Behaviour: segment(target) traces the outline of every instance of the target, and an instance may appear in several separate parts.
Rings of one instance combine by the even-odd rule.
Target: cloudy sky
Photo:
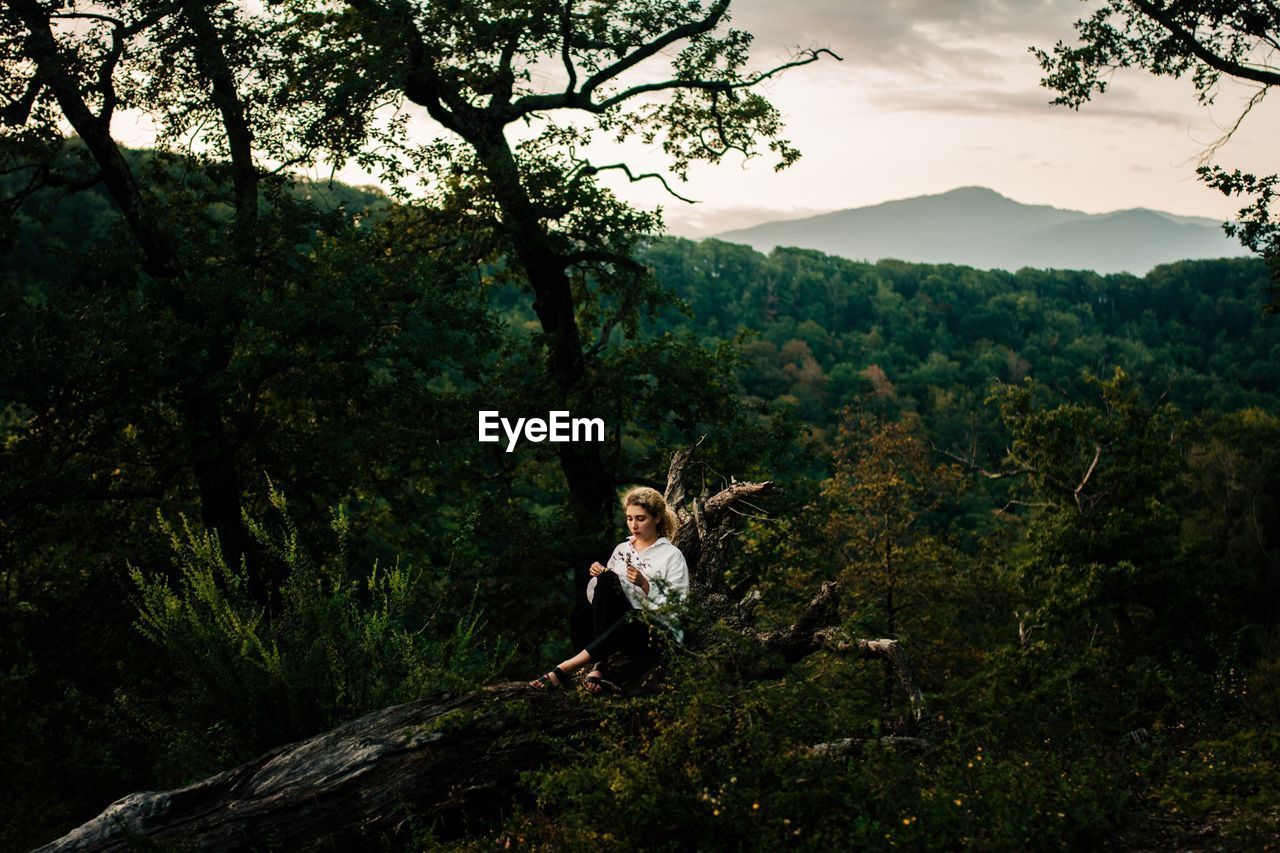
[[[1225,219],[1239,206],[1194,179],[1200,155],[1233,124],[1254,90],[1226,84],[1213,107],[1199,106],[1190,82],[1158,79],[1138,70],[1116,73],[1110,91],[1078,111],[1048,105],[1053,94],[1039,86],[1041,71],[1028,46],[1048,47],[1073,35],[1072,23],[1098,5],[1077,0],[795,0],[784,5],[768,0],[734,0],[733,23],[756,35],[754,55],[763,67],[787,56],[788,47],[828,46],[845,58],[843,62],[822,62],[788,72],[766,90],[787,121],[787,136],[803,151],[801,162],[777,174],[766,157],[695,170],[681,192],[701,201],[693,207],[676,202],[651,183],[642,189],[619,182],[617,190],[639,203],[664,206],[669,230],[692,237],[772,219],[867,205],[973,185],[987,186],[1019,201],[1096,212],[1143,207]],[[1280,138],[1280,95],[1256,108],[1212,162],[1271,173],[1278,168],[1275,140]],[[636,149],[632,157],[652,156]]]

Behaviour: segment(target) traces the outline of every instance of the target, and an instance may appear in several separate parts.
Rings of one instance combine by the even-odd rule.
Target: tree
[[[1004,510],[1023,505],[1028,511],[1026,536],[1020,555],[1022,581],[1056,627],[1106,643],[1108,637],[1135,649],[1184,629],[1197,602],[1193,578],[1179,552],[1177,543],[1179,479],[1185,468],[1184,447],[1188,427],[1175,405],[1161,400],[1148,404],[1136,382],[1117,366],[1109,380],[1083,373],[1084,382],[1094,390],[1093,399],[1045,405],[1046,387],[1031,379],[997,386],[991,396],[1012,436],[1001,474],[1020,477],[1020,493]]]
[[[1251,626],[1254,637],[1273,636],[1280,619],[1280,570],[1276,557],[1275,530],[1279,529],[1276,468],[1280,458],[1276,440],[1280,437],[1280,418],[1261,409],[1251,408],[1212,417],[1199,441],[1189,449],[1184,477],[1187,493],[1182,532],[1183,548],[1206,565],[1205,572],[1216,579],[1203,605],[1227,615],[1226,621],[1239,618]]]
[[[654,364],[627,354],[643,313],[655,311],[668,297],[632,252],[640,238],[658,228],[659,218],[629,208],[599,184],[606,170],[671,186],[661,174],[635,171],[626,163],[593,163],[582,154],[598,135],[660,144],[678,178],[697,160],[715,164],[734,153],[748,158],[764,147],[775,154],[780,169],[799,155],[780,135],[780,115],[756,88],[784,70],[811,63],[831,51],[811,48],[763,72],[748,70],[749,33],[728,27],[729,0],[684,3],[671,0],[632,0],[628,2],[422,3],[405,0],[356,0],[319,4],[295,0],[280,7],[290,20],[288,85],[280,92],[284,112],[306,119],[298,129],[302,140],[320,139],[332,158],[359,157],[393,177],[402,174],[405,161],[427,172],[437,202],[492,234],[537,317],[547,378],[538,393],[552,408],[579,411],[618,399],[620,388]],[[617,456],[606,458],[594,444],[561,443],[555,446],[581,544],[566,541],[565,561],[575,566],[575,591],[587,584],[586,566],[610,520],[620,476]],[[421,106],[450,136],[418,145],[400,128],[378,124],[379,104]],[[386,140],[389,155],[369,158],[370,140]],[[620,328],[622,349],[603,357]],[[710,368],[692,363],[683,368],[695,374]],[[609,367],[630,362],[622,376]],[[663,411],[682,405],[672,398]]]
[[[1212,103],[1224,76],[1259,87],[1233,126],[1208,154],[1224,144],[1250,112],[1280,80],[1280,65],[1274,60],[1280,47],[1280,6],[1272,0],[1108,0],[1090,16],[1076,21],[1079,45],[1057,42],[1052,53],[1032,48],[1047,75],[1041,83],[1059,93],[1053,102],[1076,108],[1108,89],[1111,70],[1137,66],[1157,75],[1179,78],[1190,73],[1202,104]],[[1197,169],[1201,180],[1229,196],[1250,196],[1248,204],[1239,211],[1239,221],[1225,225],[1226,231],[1266,259],[1276,283],[1265,314],[1280,311],[1280,175],[1259,176],[1206,165]]]
[[[345,4],[284,3],[296,20],[291,87],[283,94],[294,114],[314,116],[302,133],[319,135],[335,157],[360,156],[377,130],[374,107],[385,99],[419,105],[453,137],[409,152],[417,164],[431,168],[443,197],[466,196],[469,213],[490,223],[531,296],[545,344],[549,401],[562,408],[583,404],[609,377],[600,376],[598,354],[616,326],[632,331],[639,309],[659,303],[661,293],[631,254],[637,235],[656,229],[658,219],[629,209],[597,184],[599,173],[617,169],[633,181],[662,176],[634,173],[626,163],[595,164],[579,155],[597,131],[622,139],[634,136],[661,144],[682,179],[693,161],[719,162],[732,151],[749,157],[762,144],[779,155],[779,168],[793,162],[798,153],[779,137],[779,113],[753,88],[784,69],[816,61],[825,50],[806,50],[789,62],[758,74],[747,70],[749,33],[727,28],[729,0],[705,4],[650,0],[628,2],[416,3],[409,0],[354,0]],[[562,444],[556,449],[573,504],[588,517],[606,513],[614,498],[614,477],[594,445]],[[524,125],[535,131],[531,140],[513,144],[509,129]],[[551,85],[541,83],[552,73],[560,78]]]
[[[12,721],[0,746],[25,782],[4,787],[0,823],[15,829],[0,846],[21,846],[21,832],[66,821],[128,779],[145,779],[146,752],[119,747],[130,739],[117,708],[119,693],[152,669],[128,630],[129,590],[121,583],[125,561],[167,572],[157,560],[156,510],[192,516],[211,528],[195,460],[208,446],[177,404],[191,389],[204,387],[218,404],[236,469],[245,474],[237,501],[252,513],[261,502],[262,472],[293,490],[298,521],[309,532],[330,503],[347,498],[359,523],[352,551],[368,559],[393,547],[439,567],[443,554],[435,545],[488,482],[458,476],[475,461],[474,428],[459,429],[451,413],[475,410],[471,389],[478,366],[496,360],[489,348],[502,340],[471,289],[449,272],[446,256],[401,246],[404,235],[431,229],[420,215],[380,216],[378,224],[360,228],[346,214],[322,215],[316,205],[284,197],[264,206],[258,223],[263,250],[254,269],[245,270],[229,256],[230,237],[198,165],[125,152],[134,173],[171,172],[172,182],[151,189],[167,197],[165,221],[197,274],[180,284],[138,274],[138,250],[108,202],[99,202],[100,220],[56,207],[56,216],[69,221],[67,252],[52,255],[45,275],[5,272],[0,290],[0,408],[6,412],[0,430],[0,658],[6,660],[5,709]],[[256,545],[248,564],[255,609],[272,602],[268,583],[284,577],[288,565]],[[215,369],[204,357],[208,339],[230,325],[233,347],[228,365]],[[205,322],[196,326],[163,306],[169,287],[180,287]],[[444,499],[431,485],[453,477],[459,484]],[[32,222],[20,239],[40,242],[46,229]],[[233,539],[220,537],[229,564],[239,564]],[[104,198],[99,186],[78,195],[76,201]],[[174,192],[185,183],[190,199]]]
[[[315,211],[282,196],[286,182],[273,178],[255,159],[260,150],[278,151],[252,63],[261,33],[247,26],[233,4],[109,2],[88,11],[69,5],[17,0],[0,12],[4,137],[7,172],[28,178],[8,199],[10,212],[44,187],[82,189],[102,184],[121,215],[129,239],[97,277],[97,299],[116,297],[118,305],[139,308],[141,339],[175,345],[162,355],[183,365],[176,376],[167,376],[149,403],[171,409],[180,428],[162,470],[126,491],[158,499],[170,491],[178,474],[189,474],[196,484],[203,523],[217,532],[231,560],[247,559],[254,599],[269,604],[279,581],[258,558],[242,519],[243,464],[238,447],[254,424],[258,398],[252,382],[237,382],[236,363],[254,296],[274,292],[282,279],[306,278],[287,273],[326,228],[316,221]],[[171,135],[191,125],[202,126],[224,159],[192,178],[181,165],[132,163],[112,133],[112,120],[122,106],[148,112]],[[32,430],[69,418],[66,399],[46,407],[36,404],[27,423]],[[61,136],[65,122],[84,144],[69,157]],[[137,356],[141,348],[117,339],[117,350]],[[103,401],[88,399],[91,411]]]
[[[928,622],[927,614],[920,613],[922,605],[936,606],[942,578],[953,568],[958,556],[945,535],[937,535],[929,529],[929,517],[960,491],[964,477],[960,466],[948,463],[933,465],[925,444],[904,421],[881,423],[864,415],[856,420],[850,411],[841,426],[834,455],[834,474],[823,486],[833,512],[827,530],[844,562],[839,582],[875,614],[875,630],[890,638],[899,638],[909,618],[913,626]],[[883,699],[887,707],[891,695],[893,673],[887,669]]]

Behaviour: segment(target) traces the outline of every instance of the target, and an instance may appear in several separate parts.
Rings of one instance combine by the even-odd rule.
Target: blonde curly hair
[[[648,487],[637,487],[627,492],[622,501],[622,505],[624,509],[629,506],[639,506],[656,519],[658,535],[669,539],[673,537],[678,523],[675,515],[667,505],[663,495],[655,489]]]

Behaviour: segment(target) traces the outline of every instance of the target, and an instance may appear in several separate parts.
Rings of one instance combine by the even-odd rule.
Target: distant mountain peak
[[[779,245],[806,248],[859,260],[877,260],[888,258],[927,263],[953,263],[986,269],[1055,268],[1090,269],[1101,273],[1126,272],[1142,275],[1161,262],[1246,255],[1248,251],[1224,235],[1216,220],[1182,216],[1141,208],[1096,214],[1017,202],[988,187],[962,186],[939,194],[914,197],[793,220],[768,223],[717,235],[720,240],[746,244],[766,253]]]
[[[920,196],[917,198],[945,197],[981,197],[996,198],[1007,201],[1012,201],[1012,200],[991,188],[973,185],[959,187],[933,196],[926,195]]]

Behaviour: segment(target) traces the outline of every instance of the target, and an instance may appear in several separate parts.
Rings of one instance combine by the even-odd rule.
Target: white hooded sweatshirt
[[[620,577],[622,590],[635,608],[642,610],[652,611],[657,619],[670,630],[677,642],[683,642],[683,632],[669,612],[670,606],[689,595],[689,576],[687,564],[681,551],[665,537],[660,537],[644,551],[635,551],[633,535],[615,548],[606,566]],[[627,578],[628,561],[649,579],[649,592],[647,597],[641,586],[631,583]],[[592,577],[585,592],[589,602],[593,600],[597,578]]]

